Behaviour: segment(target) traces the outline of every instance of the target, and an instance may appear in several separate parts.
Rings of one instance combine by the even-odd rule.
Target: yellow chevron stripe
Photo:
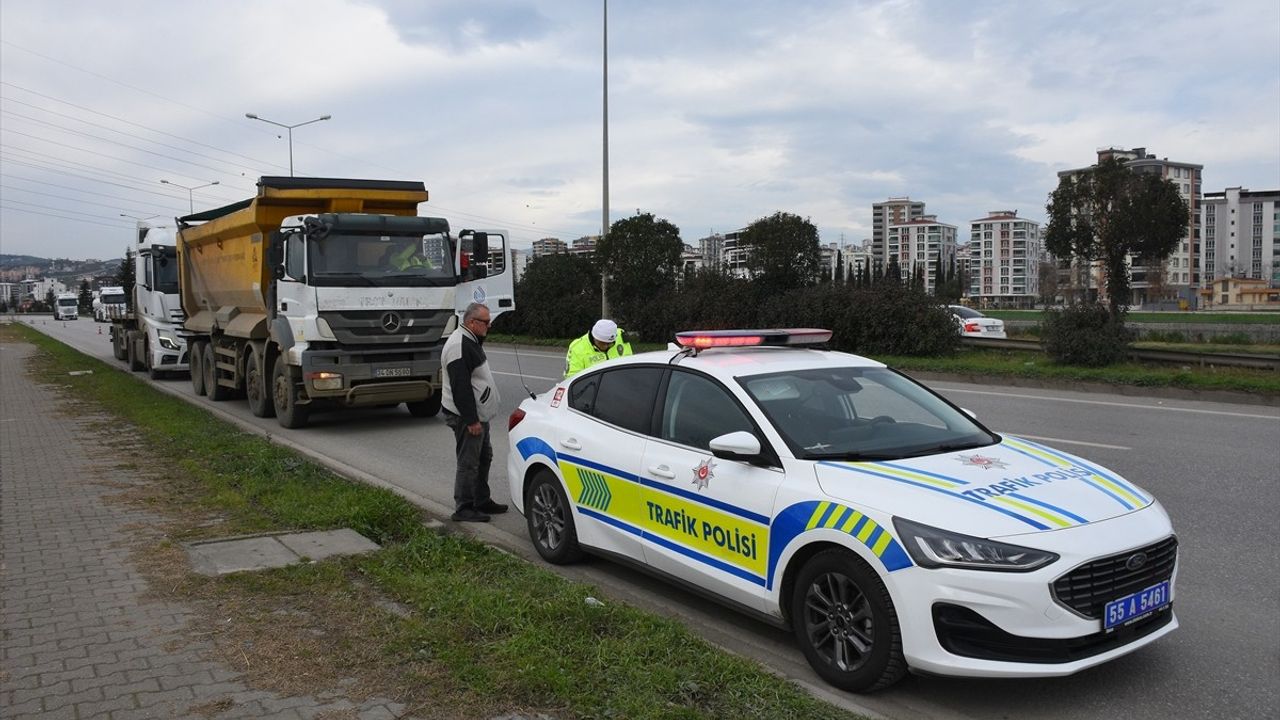
[[[860,518],[864,516],[858,511],[854,510],[839,529],[845,533],[850,533]]]
[[[843,514],[848,509],[843,506],[837,505],[828,520],[822,525],[826,528],[835,528]]]
[[[952,482],[946,481],[926,475],[919,474],[915,472],[886,466],[879,464],[870,465],[878,472],[894,476],[900,478],[928,484],[945,489],[953,489],[962,484],[958,481]]]
[[[878,539],[871,549],[874,555],[880,557],[892,541],[891,535],[887,532],[882,532]]]
[[[878,526],[874,521],[868,518],[862,530],[856,535],[857,539],[865,544],[872,533]]]
[[[821,501],[818,505],[808,522],[805,530],[811,530],[815,528],[823,514],[831,504],[829,501]]]
[[[1090,477],[1097,482],[1110,488],[1122,496],[1128,499],[1137,507],[1143,507],[1146,503],[1132,493],[1107,479],[1095,473],[1091,473]]]
[[[999,503],[1019,509],[1036,515],[1060,527],[1070,527],[1072,523],[1061,517],[1042,508],[1007,497],[1003,496],[994,499]]]

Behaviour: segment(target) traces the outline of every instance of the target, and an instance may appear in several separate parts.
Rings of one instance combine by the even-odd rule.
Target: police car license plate
[[[374,371],[374,377],[398,377],[409,376],[411,373],[411,368],[407,367],[397,367],[395,368],[376,368]]]
[[[1122,625],[1144,616],[1169,604],[1170,600],[1170,581],[1165,581],[1140,591],[1107,603],[1104,609],[1104,628],[1109,629]]]

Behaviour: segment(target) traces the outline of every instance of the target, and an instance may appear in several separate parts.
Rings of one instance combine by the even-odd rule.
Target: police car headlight
[[[1053,553],[956,533],[895,517],[893,523],[909,554],[918,565],[928,568],[950,567],[977,570],[1015,572],[1028,572],[1058,560],[1059,556]]]

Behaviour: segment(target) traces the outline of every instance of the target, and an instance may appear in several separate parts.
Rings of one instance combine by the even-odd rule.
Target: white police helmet
[[[615,341],[617,332],[617,325],[614,321],[607,319],[599,319],[593,326],[591,332],[592,338],[599,342],[608,343],[612,343]]]

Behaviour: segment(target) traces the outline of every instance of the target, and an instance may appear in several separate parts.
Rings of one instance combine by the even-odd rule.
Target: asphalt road
[[[1134,720],[1280,718],[1280,562],[1274,516],[1280,503],[1280,409],[1266,407],[940,382],[930,384],[995,429],[1022,435],[1099,462],[1153,492],[1169,511],[1180,539],[1181,560],[1175,605],[1182,628],[1156,644],[1114,662],[1068,678],[1033,680],[988,680],[911,677],[887,691],[864,697],[831,690],[810,670],[788,634],[767,627],[610,562],[597,560],[555,572],[598,585],[605,595],[682,619],[712,642],[755,659],[840,706],[893,718],[1039,718],[1122,717]],[[243,401],[216,403],[194,396],[186,379],[161,380],[158,385],[326,461],[360,479],[386,485],[442,516],[452,508],[452,436],[439,418],[418,421],[400,407],[313,416],[313,426],[299,431],[282,430],[273,420],[252,417]],[[562,353],[490,346],[489,353],[507,413],[524,397],[520,376],[534,392],[550,388],[563,372]],[[114,365],[104,326],[85,319],[62,323],[34,317],[35,328]],[[523,518],[513,512],[474,530],[478,538],[540,563],[529,544]],[[505,501],[506,426],[495,424],[492,486],[497,499]]]

